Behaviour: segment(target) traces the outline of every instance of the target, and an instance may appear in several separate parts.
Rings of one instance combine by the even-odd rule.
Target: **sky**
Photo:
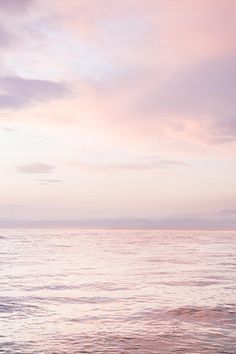
[[[159,218],[213,216],[236,217],[236,24],[235,20],[236,0],[29,0],[0,0],[0,174],[0,218],[30,219],[126,218],[130,217]]]

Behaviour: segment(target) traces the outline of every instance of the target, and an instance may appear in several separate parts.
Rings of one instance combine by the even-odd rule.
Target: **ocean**
[[[236,354],[236,231],[222,230],[94,230],[65,229],[53,230],[36,229],[32,230],[2,229],[0,233],[0,353],[21,354],[103,353],[110,354],[167,354],[172,353],[187,354]]]

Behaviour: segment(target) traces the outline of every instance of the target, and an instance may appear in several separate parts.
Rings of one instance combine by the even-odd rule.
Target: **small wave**
[[[67,284],[69,285],[64,284],[46,285],[38,286],[40,285],[34,286],[25,286],[23,285],[24,290],[30,293],[35,292],[42,291],[46,293],[53,293],[62,292],[68,290],[79,290],[84,289],[93,290],[97,292],[102,291],[100,292],[107,291],[111,292],[122,291],[128,291],[127,287],[123,286],[118,287],[115,283],[108,282],[106,283],[82,283],[77,285]]]
[[[27,315],[29,314],[29,315],[35,312],[38,308],[37,306],[32,304],[28,303],[24,300],[12,298],[0,298],[0,314],[4,313],[5,314],[10,314],[19,313]]]
[[[169,310],[166,314],[169,316],[183,320],[190,320],[206,322],[217,321],[235,321],[236,319],[236,312],[235,308],[229,307],[222,307],[218,306],[218,307],[207,308],[195,307],[183,307]]]
[[[195,280],[197,281],[191,280],[193,281],[179,281],[181,282],[176,281],[164,282],[160,282],[159,284],[170,286],[181,286],[194,287],[204,287],[209,286],[216,285],[219,283],[216,281],[207,281]]]
[[[95,304],[110,303],[116,301],[116,302],[119,300],[107,297],[67,297],[59,296],[51,297],[53,296],[48,296],[42,297],[44,296],[37,297],[33,297],[35,296],[31,297],[34,302],[40,302],[40,303],[44,302],[70,304],[68,303],[79,304]]]
[[[56,291],[73,290],[77,290],[81,288],[81,286],[73,285],[48,285],[46,286],[33,286],[25,288],[26,291],[31,291],[29,292],[36,291]]]
[[[193,262],[193,260],[189,259],[184,259],[170,258],[166,258],[148,257],[147,260],[150,263],[160,263],[177,264],[192,264]]]
[[[63,336],[58,340],[43,344],[47,347],[41,352],[45,354],[58,353],[65,353],[76,354],[80,353],[89,354],[93,353],[102,354],[119,354],[123,353],[136,354],[138,353],[143,354],[191,354],[232,354],[234,353],[225,342],[219,343],[204,341],[203,340],[199,341],[193,336],[181,333],[181,336],[173,333],[163,334],[151,333],[144,331],[142,335],[138,335],[134,333],[115,334],[102,332],[98,332],[93,335]]]
[[[202,324],[200,325],[211,324],[221,325],[224,324],[236,326],[236,310],[234,306],[200,307],[193,307],[187,306],[183,307],[166,310],[160,309],[147,309],[143,311],[140,311],[129,316],[126,319],[127,322],[131,322],[139,320],[146,321],[154,323],[158,320],[158,322],[163,322],[177,320],[184,322],[198,322]]]

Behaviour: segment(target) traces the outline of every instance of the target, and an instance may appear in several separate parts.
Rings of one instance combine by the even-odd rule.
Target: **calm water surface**
[[[236,311],[235,307],[236,295],[236,231],[167,231],[81,230],[0,230],[0,353],[23,354],[99,353],[116,354],[134,353],[152,354],[187,353],[236,354]]]

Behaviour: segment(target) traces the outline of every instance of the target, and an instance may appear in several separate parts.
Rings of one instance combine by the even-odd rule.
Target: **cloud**
[[[183,0],[177,1],[129,0],[116,2],[104,0],[90,1],[52,0],[49,7],[47,2],[38,2],[39,6],[31,6],[35,9],[19,31],[17,26],[15,32],[20,32],[27,28],[30,32],[25,49],[27,55],[25,63],[32,63],[31,70],[36,67],[42,76],[52,75],[56,67],[56,76],[61,77],[69,72],[83,93],[75,99],[73,107],[64,105],[60,113],[66,117],[69,109],[75,124],[88,118],[93,126],[103,126],[109,135],[118,135],[121,141],[124,129],[129,130],[130,141],[140,135],[143,140],[156,140],[157,136],[172,139],[202,141],[216,144],[230,142],[236,139],[235,130],[230,128],[233,124],[235,108],[235,69],[236,49],[234,37],[236,27],[233,15],[236,9],[235,1],[228,0],[225,4],[219,0],[214,0],[214,12],[212,12],[212,0],[189,1]],[[19,109],[35,103],[63,97],[68,93],[65,83],[42,80],[29,80],[18,77],[7,77],[0,79],[0,88],[4,91],[0,97],[0,109]],[[20,9],[35,2],[28,0],[0,0],[0,4],[5,10]],[[19,64],[16,59],[15,65],[19,71],[24,65]],[[58,62],[55,63],[54,56],[58,54]],[[87,81],[82,88],[81,81]]]
[[[12,12],[20,12],[24,11],[31,5],[36,1],[33,0],[0,0],[0,9],[1,11]]]
[[[24,205],[22,204],[8,204],[4,205],[2,205],[1,204],[0,209],[11,209],[24,208]]]
[[[231,142],[235,140],[236,140],[236,116],[233,112],[233,114],[229,114],[224,117],[224,116],[221,117],[213,124],[212,129],[213,132],[216,140],[215,142],[221,144],[219,143],[224,143]],[[235,118],[232,118],[233,115],[235,115]]]
[[[179,167],[189,167],[189,165],[181,161],[169,160],[160,159],[155,157],[151,157],[149,160],[149,158],[145,158],[141,160],[134,162],[127,161],[127,162],[104,163],[89,163],[78,163],[77,165],[81,167],[91,169],[105,171],[123,171],[130,170],[139,171],[146,170],[161,169]]]
[[[68,90],[65,84],[46,80],[41,80],[25,79],[18,76],[12,77],[4,77],[0,78],[0,88],[2,93],[0,95],[0,109],[18,109],[33,103],[42,102],[55,99],[60,98],[68,94]]]
[[[41,185],[46,185],[51,186],[49,185],[57,184],[63,182],[63,180],[59,179],[39,179],[41,180],[37,180],[39,181]]]
[[[223,210],[219,213],[223,216],[229,216],[231,217],[236,216],[236,209],[231,209],[233,210],[229,209],[225,209]]]
[[[116,3],[99,0],[95,5],[91,2],[76,1],[69,1],[67,6],[65,1],[60,1],[64,6],[61,14],[57,19],[69,31],[81,39],[87,31],[94,32],[85,38],[99,48],[109,65],[109,75],[104,75],[101,80],[90,81],[91,87],[91,96],[86,97],[88,102],[88,111],[99,120],[103,121],[105,116],[110,118],[105,123],[117,132],[116,126],[121,127],[121,131],[127,127],[135,135],[137,129],[141,126],[142,135],[149,139],[152,133],[163,135],[174,135],[182,139],[203,141],[209,143],[221,143],[231,141],[236,138],[234,131],[225,131],[229,121],[234,114],[236,107],[235,85],[236,81],[236,50],[234,36],[236,29],[235,21],[232,15],[236,9],[235,1],[214,1],[214,12],[212,12],[213,0],[199,1],[147,1],[121,1]],[[130,41],[128,47],[125,42],[118,39],[123,33],[122,20],[135,24],[135,32],[139,34],[139,41]],[[97,103],[95,113],[90,105],[91,100]],[[111,32],[111,21],[116,33]]]
[[[9,46],[9,45],[12,41],[12,36],[8,33],[6,32],[4,28],[0,27],[0,48],[4,48]]]
[[[168,80],[161,82],[161,86],[157,86],[156,92],[150,95],[149,91],[146,107],[154,110],[154,113],[169,113],[178,115],[183,114],[199,115],[200,114],[226,114],[225,109],[235,111],[236,95],[234,89],[236,81],[236,64],[235,66],[236,55],[231,58],[219,58],[212,60],[204,61],[187,67],[179,71]]]
[[[132,105],[133,113],[130,117],[137,117],[141,123],[145,116],[145,125],[153,125],[165,127],[165,131],[174,133],[183,138],[187,138],[192,136],[197,139],[215,143],[222,143],[236,140],[236,95],[235,91],[236,79],[236,55],[204,60],[194,64],[188,65],[172,74],[169,78],[164,78],[158,82],[158,78],[155,73],[152,76],[152,80],[143,84],[144,91],[138,95]]]
[[[7,127],[5,127],[1,128],[1,129],[6,132],[11,133],[16,131],[16,129]]]
[[[35,163],[37,162],[27,165],[22,165],[17,167],[17,168],[20,173],[31,174],[47,174],[52,172],[52,171],[56,168],[52,165],[41,163]]]

